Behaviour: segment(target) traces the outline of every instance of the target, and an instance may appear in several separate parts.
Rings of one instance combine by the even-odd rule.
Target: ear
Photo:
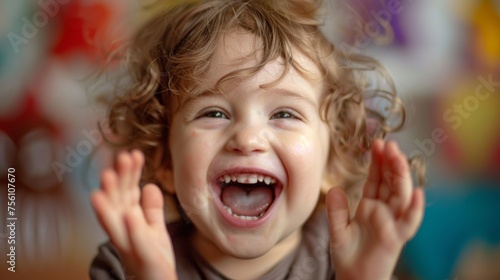
[[[162,187],[166,189],[168,193],[173,194],[175,194],[175,189],[173,177],[173,170],[169,169],[161,169],[157,171],[156,176],[160,182],[162,186]]]
[[[158,181],[162,189],[166,190],[170,194],[175,194],[175,190],[173,176],[173,171],[169,164],[164,164],[163,159],[165,155],[165,151],[163,147],[158,147],[156,151],[153,156],[153,161],[158,168],[155,173],[155,177]]]

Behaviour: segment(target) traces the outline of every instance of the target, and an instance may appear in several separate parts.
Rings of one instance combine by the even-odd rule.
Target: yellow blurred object
[[[480,172],[488,168],[488,165],[492,160],[491,156],[498,139],[500,112],[498,109],[500,106],[500,95],[490,91],[482,85],[481,81],[477,80],[470,81],[465,84],[461,84],[448,95],[444,96],[442,112],[445,128],[449,135],[449,139],[457,149],[461,161],[459,164],[473,173]]]
[[[481,0],[473,12],[471,17],[472,23],[476,33],[475,44],[476,49],[479,51],[479,56],[482,61],[487,67],[496,68],[500,67],[500,10],[489,0]]]
[[[500,266],[497,265],[500,263],[500,247],[493,247],[490,245],[485,244],[479,241],[477,241],[470,244],[467,249],[462,254],[462,256],[457,266],[456,279],[464,280],[487,279],[498,279],[500,276]]]

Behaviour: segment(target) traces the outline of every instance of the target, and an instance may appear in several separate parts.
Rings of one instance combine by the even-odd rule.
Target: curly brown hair
[[[405,109],[397,96],[392,80],[384,69],[375,59],[359,54],[347,54],[329,41],[320,30],[321,22],[315,17],[320,5],[314,1],[286,0],[206,0],[202,1],[179,1],[149,21],[136,33],[124,57],[130,73],[131,85],[125,92],[116,96],[110,105],[109,121],[112,131],[122,139],[121,148],[138,149],[144,153],[147,159],[143,173],[143,181],[162,183],[156,176],[158,170],[169,168],[171,164],[168,146],[170,119],[175,110],[176,95],[195,94],[194,89],[199,85],[201,77],[207,72],[218,43],[224,35],[237,29],[249,32],[261,39],[260,62],[255,66],[238,70],[221,77],[216,87],[230,79],[251,76],[258,72],[270,61],[281,58],[285,63],[285,69],[276,82],[283,78],[291,67],[306,77],[308,72],[293,58],[295,50],[303,53],[316,64],[327,86],[327,90],[319,113],[329,125],[331,143],[329,159],[329,168],[336,177],[343,178],[344,186],[354,184],[365,177],[367,172],[366,152],[375,137],[382,138],[387,132],[400,130],[405,120]],[[377,121],[376,129],[367,129],[367,118]],[[376,104],[375,99],[383,99],[386,106],[369,106]],[[264,88],[272,86],[275,82],[259,86]]]

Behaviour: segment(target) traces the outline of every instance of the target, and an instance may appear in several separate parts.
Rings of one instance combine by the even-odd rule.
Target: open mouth
[[[255,173],[233,173],[223,175],[218,177],[219,197],[225,212],[230,216],[243,221],[256,221],[263,218],[269,211],[275,200],[281,192],[281,183],[274,177],[267,175]]]

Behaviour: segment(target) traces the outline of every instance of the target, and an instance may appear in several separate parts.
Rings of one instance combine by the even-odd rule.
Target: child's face
[[[329,127],[320,117],[319,110],[324,87],[315,64],[296,52],[294,57],[304,67],[316,76],[314,82],[303,77],[293,69],[277,85],[263,90],[259,86],[273,81],[282,73],[283,65],[279,60],[268,64],[257,74],[239,81],[233,80],[223,84],[223,94],[206,93],[197,97],[189,97],[174,115],[172,119],[169,144],[172,157],[174,188],[182,207],[196,227],[200,238],[214,244],[226,254],[242,258],[257,257],[267,252],[284,239],[299,230],[316,206],[329,152]],[[222,76],[235,70],[255,65],[256,57],[250,56],[256,43],[254,36],[242,33],[229,34],[218,48],[207,76],[203,78],[203,85],[211,89]],[[224,207],[229,206],[233,215]]]

